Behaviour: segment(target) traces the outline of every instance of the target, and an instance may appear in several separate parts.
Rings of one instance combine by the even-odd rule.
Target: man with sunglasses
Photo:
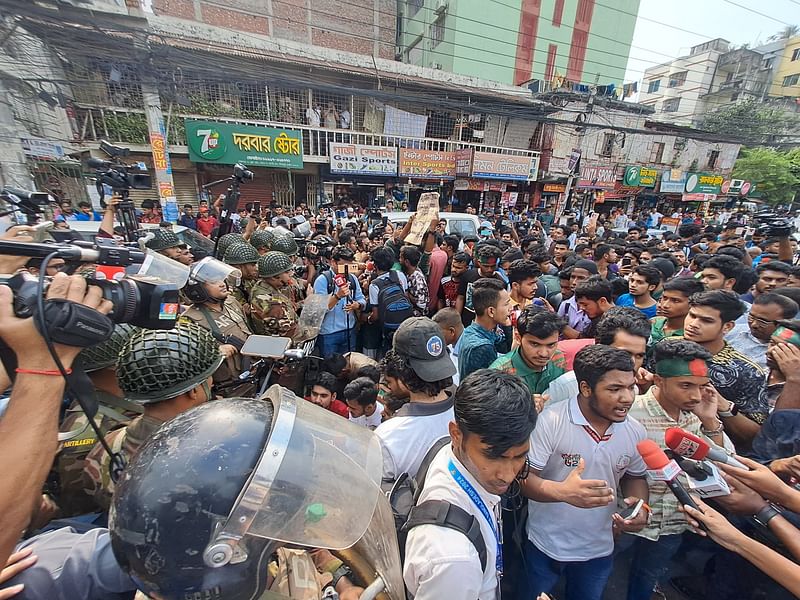
[[[792,319],[797,315],[799,308],[797,303],[788,297],[772,292],[766,292],[755,297],[750,311],[747,315],[747,325],[737,325],[731,333],[726,336],[726,340],[734,349],[748,357],[763,368],[767,369],[766,353],[769,342],[778,325],[778,321]]]

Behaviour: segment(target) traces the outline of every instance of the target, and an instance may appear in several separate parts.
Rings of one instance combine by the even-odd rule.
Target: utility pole
[[[157,186],[165,220],[173,223],[177,222],[179,215],[168,149],[167,136],[157,86],[153,80],[146,80],[141,83],[142,94],[147,122]]]

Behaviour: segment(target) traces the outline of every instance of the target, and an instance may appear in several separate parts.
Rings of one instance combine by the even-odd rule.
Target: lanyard
[[[448,469],[452,477],[467,495],[482,514],[493,533],[496,540],[496,571],[498,579],[502,577],[503,569],[503,555],[501,533],[494,517],[478,493],[472,485],[457,468],[450,458],[448,465]]]

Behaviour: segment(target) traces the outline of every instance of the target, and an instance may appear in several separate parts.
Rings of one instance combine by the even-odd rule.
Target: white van
[[[462,239],[467,235],[478,235],[480,221],[476,215],[454,212],[445,212],[443,211],[439,213],[439,218],[447,221],[447,225],[445,229],[445,234],[456,233],[460,235]],[[411,215],[417,213],[409,212],[391,212],[384,214],[395,227],[401,227],[407,223]]]

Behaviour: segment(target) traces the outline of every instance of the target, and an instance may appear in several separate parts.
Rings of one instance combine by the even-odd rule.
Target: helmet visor
[[[190,280],[197,283],[216,283],[224,281],[232,286],[238,286],[241,280],[241,271],[238,269],[216,259],[212,257],[205,257],[192,266]]]
[[[275,410],[270,437],[256,466],[225,522],[211,542],[240,539],[245,535],[267,538],[294,545],[332,549],[350,548],[363,536],[370,524],[381,491],[382,457],[379,440],[370,430],[352,424],[335,414],[297,397],[290,391],[275,384],[261,398],[274,404]]]

